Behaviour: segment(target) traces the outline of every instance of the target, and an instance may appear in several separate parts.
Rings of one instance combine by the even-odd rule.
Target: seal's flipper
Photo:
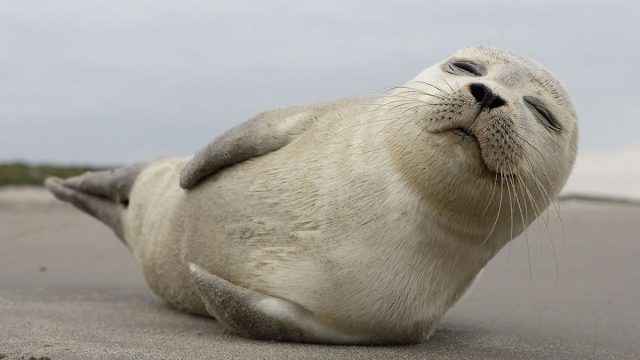
[[[146,165],[145,162],[116,169],[94,172],[90,172],[63,180],[59,178],[51,177],[45,181],[45,187],[59,199],[70,203],[109,226],[123,242],[124,234],[122,222],[122,216],[128,202],[129,194],[138,175]]]
[[[146,163],[139,163],[134,165],[118,168],[95,172],[88,172],[79,176],[72,177],[64,180],[64,186],[77,190],[84,193],[108,199],[117,203],[126,204],[129,194],[138,175],[146,165]]]
[[[185,189],[192,188],[203,178],[214,173],[220,168],[238,163],[276,150],[288,144],[296,135],[304,130],[305,124],[311,120],[312,113],[296,108],[280,110],[275,110],[264,112],[224,133],[195,154],[182,171],[180,178],[180,186]]]
[[[70,203],[85,212],[101,221],[111,228],[121,240],[124,240],[122,221],[122,215],[123,207],[109,200],[82,192],[64,185],[64,181],[60,178],[50,177],[45,182],[45,187],[60,200]]]
[[[270,296],[248,289],[236,286],[196,265],[191,263],[189,267],[190,276],[200,295],[209,313],[229,329],[244,336],[260,339],[282,341],[328,343],[355,343],[362,342],[358,337],[347,335],[320,322],[312,312],[297,304],[287,300]]]
[[[180,186],[185,189],[190,189],[205,177],[211,175],[221,168],[272,152],[288,144],[307,129],[316,119],[329,112],[346,106],[361,105],[369,101],[367,97],[344,99],[307,107],[296,107],[266,111],[224,133],[195,154],[183,169],[180,178]]]

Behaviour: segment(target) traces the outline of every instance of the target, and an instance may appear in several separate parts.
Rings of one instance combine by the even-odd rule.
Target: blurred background
[[[189,0],[172,2],[145,0],[112,1],[61,0],[57,1],[4,1],[0,7],[0,162],[7,169],[34,177],[57,170],[32,166],[40,164],[110,167],[165,155],[189,155],[226,129],[267,108],[304,104],[382,91],[405,82],[426,67],[464,46],[483,44],[509,49],[532,57],[555,73],[570,91],[579,115],[581,133],[579,159],[565,192],[640,198],[640,120],[636,101],[640,44],[637,39],[640,3],[625,1],[494,1],[490,4],[470,1],[445,2],[409,1],[203,1]]]

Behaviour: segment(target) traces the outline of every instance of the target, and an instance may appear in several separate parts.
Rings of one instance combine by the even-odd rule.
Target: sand
[[[65,205],[55,203],[40,189],[0,190],[0,358],[12,359],[48,357],[52,359],[218,359],[322,358],[378,359],[401,358],[456,359],[640,359],[640,207],[582,202],[562,202],[562,217],[566,235],[564,239],[556,216],[551,213],[548,229],[556,248],[557,265],[546,233],[544,222],[531,227],[526,238],[522,236],[504,249],[488,266],[477,285],[446,315],[430,341],[421,345],[388,347],[328,346],[255,341],[228,334],[212,319],[192,316],[173,310],[147,288],[140,271],[125,247],[103,225]]]

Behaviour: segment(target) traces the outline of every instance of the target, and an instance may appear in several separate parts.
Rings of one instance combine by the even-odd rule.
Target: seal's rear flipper
[[[64,185],[64,180],[54,177],[49,177],[45,182],[45,187],[60,200],[70,203],[76,207],[101,221],[107,225],[115,232],[118,237],[124,241],[122,221],[122,206],[109,200],[79,191]]]
[[[359,337],[347,335],[320,322],[313,313],[299,305],[287,300],[270,296],[248,289],[236,286],[196,265],[191,263],[189,267],[190,275],[209,313],[229,329],[244,336],[260,339],[281,341],[327,343],[362,343]]]
[[[59,178],[51,177],[45,181],[45,187],[59,199],[70,203],[109,226],[120,239],[124,240],[122,220],[122,215],[128,203],[129,194],[138,175],[146,165],[141,163],[121,168],[96,172],[90,172],[63,180]]]
[[[95,172],[88,172],[79,176],[72,177],[64,180],[63,185],[84,193],[111,200],[116,203],[127,205],[129,194],[138,175],[145,167],[147,163],[139,163],[134,165],[118,168]]]

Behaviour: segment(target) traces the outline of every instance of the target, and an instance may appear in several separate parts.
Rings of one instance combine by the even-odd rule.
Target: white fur
[[[151,288],[175,306],[202,314],[206,311],[188,279],[186,263],[194,262],[234,284],[288,300],[310,310],[315,319],[295,319],[303,326],[335,342],[412,342],[426,340],[444,312],[455,303],[498,250],[535,218],[532,204],[526,217],[510,208],[505,189],[500,205],[489,176],[484,176],[480,154],[452,136],[424,130],[420,122],[384,107],[387,97],[374,104],[343,107],[323,116],[291,143],[275,152],[228,167],[187,193],[178,186],[179,172],[189,159],[158,159],[140,174],[131,194],[125,225],[126,236],[143,268]],[[530,61],[505,52],[484,48],[470,48],[454,54],[488,64],[490,75],[485,79],[515,103],[524,92],[544,92],[540,84],[530,81],[529,76],[537,76],[566,97],[548,73]],[[538,124],[530,124],[521,132],[543,152],[544,158],[538,161],[552,181],[549,191],[555,196],[568,176],[575,154],[575,113],[565,98],[555,105],[567,127],[567,133],[553,141]],[[445,88],[453,84],[461,86],[476,79],[457,77],[443,72],[439,63],[414,78]],[[289,305],[269,300],[260,305],[277,316],[291,318]],[[537,206],[546,207],[550,200],[536,192]],[[409,92],[405,96],[423,102],[431,98]],[[431,88],[415,82],[408,85],[430,93]],[[532,121],[525,115],[516,115],[515,122]],[[528,114],[513,104],[513,114]],[[526,193],[512,195],[527,202]],[[519,170],[529,165],[518,162]],[[524,154],[538,159],[540,154]],[[484,241],[493,228],[492,237]]]

